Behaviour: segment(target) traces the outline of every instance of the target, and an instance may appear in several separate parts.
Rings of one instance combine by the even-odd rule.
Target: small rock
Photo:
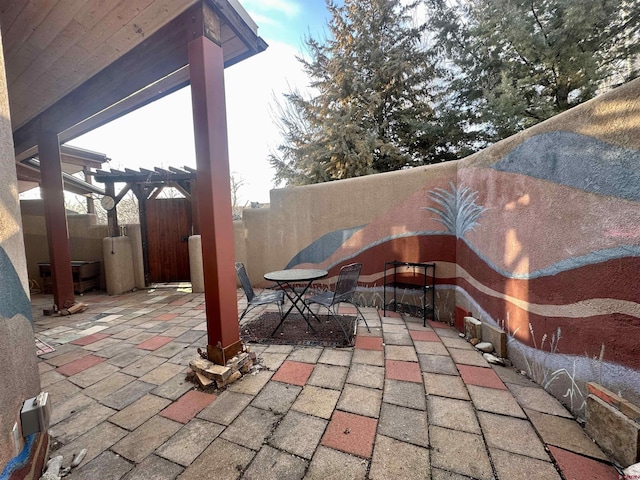
[[[494,347],[493,346],[490,342],[480,342],[475,345],[476,348],[481,351],[486,353],[490,353],[494,351]]]
[[[87,448],[83,448],[77,455],[76,454],[70,466],[73,468],[77,467],[82,462],[85,457],[87,453]]]
[[[503,360],[489,353],[484,353],[483,356],[487,362],[494,364],[501,365],[505,366],[503,365],[505,364]]]
[[[475,346],[479,343],[479,339],[477,338],[472,338],[469,340],[469,344],[470,343],[474,346]]]
[[[195,372],[198,382],[201,386],[205,388],[212,384],[214,380],[207,377],[198,372]]]
[[[640,478],[640,463],[636,463],[636,464],[631,465],[625,469],[623,471],[627,478]]]
[[[60,480],[60,471],[63,457],[59,455],[52,458],[47,462],[46,466],[46,470],[39,480]]]

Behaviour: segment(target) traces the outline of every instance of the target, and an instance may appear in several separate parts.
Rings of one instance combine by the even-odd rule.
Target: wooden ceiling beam
[[[40,171],[36,169],[20,163],[16,164],[16,171],[18,180],[34,182],[39,183],[40,181]]]
[[[128,97],[82,121],[60,133],[61,142],[66,142],[127,114],[152,102],[183,88],[189,84],[189,66],[185,66]]]
[[[121,57],[29,121],[14,131],[14,143],[17,162],[34,154],[38,131],[56,131],[59,135],[60,143],[64,143],[190,84],[187,54],[188,40],[204,32],[195,32],[194,25],[204,25],[206,36],[217,42],[229,34],[211,29],[214,24],[207,17],[217,15],[224,19],[224,32],[233,32],[234,37],[225,39],[229,44],[229,56],[225,55],[225,68],[266,49],[267,45],[246,22],[244,18],[225,0],[201,0]],[[242,49],[237,51],[231,45],[235,39]]]
[[[266,42],[253,31],[246,23],[247,19],[243,18],[231,5],[229,1],[225,0],[207,0],[209,4],[213,6],[218,13],[219,17],[224,20],[224,25],[229,27],[242,41],[243,44],[248,47],[245,53],[234,56],[232,62],[225,61],[225,68],[255,54],[265,50],[267,46]],[[212,40],[217,40],[206,35]]]
[[[14,132],[14,140],[16,156],[36,145],[39,131],[48,131],[63,132],[121,101],[188,65],[187,46],[191,33],[190,26],[195,15],[201,14],[202,6],[196,5],[185,12],[169,23],[117,60]],[[109,118],[102,118],[103,124],[117,117],[110,114]],[[128,112],[142,105],[134,101]],[[147,98],[139,102],[148,103],[153,100]]]

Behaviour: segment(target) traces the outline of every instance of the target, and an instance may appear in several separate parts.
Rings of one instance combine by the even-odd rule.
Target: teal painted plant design
[[[458,238],[462,238],[467,231],[472,230],[480,223],[477,222],[486,208],[476,203],[478,195],[477,191],[472,191],[469,187],[462,184],[459,187],[450,182],[450,190],[439,188],[432,190],[428,193],[429,197],[438,204],[438,207],[423,207],[423,209],[435,213],[438,217],[434,219],[442,224],[447,228],[447,232],[454,235]]]

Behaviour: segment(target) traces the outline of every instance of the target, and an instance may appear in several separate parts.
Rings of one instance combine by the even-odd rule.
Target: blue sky
[[[291,87],[306,88],[307,80],[295,56],[303,52],[303,36],[310,34],[315,38],[323,38],[325,26],[329,17],[324,0],[239,0],[258,25],[258,34],[270,45],[267,50],[225,70],[225,78],[230,164],[232,173],[243,180],[244,185],[239,192],[239,203],[243,205],[249,201],[268,202],[274,173],[267,160],[270,149],[275,149],[279,142],[279,135],[270,115],[274,96],[279,97]],[[190,91],[187,87],[78,138],[68,143],[104,153],[112,159],[110,167],[115,169],[195,166]]]

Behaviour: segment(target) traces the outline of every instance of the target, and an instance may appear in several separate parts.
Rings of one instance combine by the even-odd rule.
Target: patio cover
[[[210,245],[203,254],[210,354],[220,362],[240,348],[237,330],[237,304],[223,301],[231,290],[235,293],[235,275],[228,247],[233,251],[233,235],[230,204],[229,180],[223,69],[264,50],[268,45],[257,35],[257,27],[236,0],[131,0],[120,2],[50,0],[46,2],[5,1],[0,3],[0,15],[16,162],[39,155],[42,193],[46,209],[45,214],[54,283],[54,302],[61,307],[74,302],[66,217],[64,206],[60,143],[65,142],[189,84],[192,88],[200,209],[203,243]],[[233,316],[235,310],[234,326],[222,320]]]

